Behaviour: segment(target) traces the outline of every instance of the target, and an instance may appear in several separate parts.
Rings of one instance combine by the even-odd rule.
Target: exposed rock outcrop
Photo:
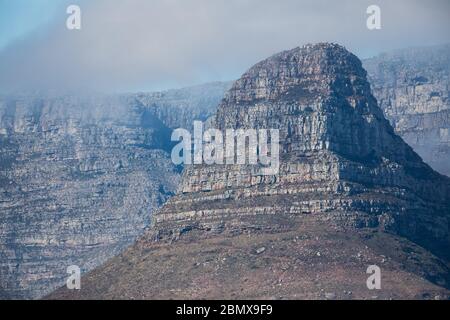
[[[376,102],[359,59],[338,44],[316,44],[281,52],[257,64],[236,81],[218,108],[215,124],[219,129],[280,129],[280,170],[278,175],[260,175],[258,165],[193,165],[186,168],[178,194],[170,199],[153,217],[152,228],[137,244],[84,278],[84,289],[79,292],[57,291],[48,298],[216,298],[220,297],[261,298],[285,297],[292,298],[323,298],[328,296],[318,288],[337,290],[352,288],[355,298],[363,298],[371,294],[365,286],[365,268],[383,255],[392,262],[384,267],[389,289],[383,293],[383,298],[424,298],[435,290],[448,294],[450,272],[446,264],[449,260],[450,179],[435,172],[395,133]],[[355,260],[362,249],[367,259]],[[106,274],[122,275],[111,280]],[[149,270],[148,265],[158,265],[156,270]]]
[[[132,96],[142,103],[149,111],[164,122],[171,129],[182,128],[191,129],[194,120],[206,121],[207,119],[215,114],[218,103],[219,104],[225,93],[231,86],[233,82],[214,82],[180,89],[174,89],[160,92],[148,93],[142,93],[132,94]]]
[[[269,227],[265,213],[287,212],[298,213],[323,212],[316,218],[355,227],[378,227],[405,235],[439,253],[446,244],[443,235],[447,234],[448,220],[442,212],[449,211],[440,201],[446,188],[435,182],[436,173],[430,171],[405,144],[393,135],[368,92],[364,74],[354,56],[348,57],[330,49],[310,55],[305,48],[296,53],[285,52],[257,65],[239,79],[220,108],[217,120],[217,127],[278,127],[282,133],[282,160],[280,177],[260,176],[252,167],[232,166],[187,167],[178,197],[168,204],[156,219],[158,232],[151,236],[179,239],[179,235],[196,228],[222,232],[228,230],[238,233],[244,228],[277,230],[284,228],[279,217]],[[0,295],[7,298],[40,296],[61,283],[66,278],[65,267],[78,263],[85,271],[91,269],[131,244],[148,225],[152,214],[175,190],[180,175],[168,157],[170,128],[191,128],[193,120],[207,120],[214,114],[225,91],[231,87],[231,83],[218,82],[184,89],[109,97],[102,96],[85,98],[28,96],[11,99],[2,98],[0,104],[0,246]],[[448,93],[450,46],[408,49],[364,61],[374,96],[395,130],[431,167],[449,175],[450,151],[448,135],[450,120]],[[249,218],[248,207],[264,215]],[[183,221],[189,214],[204,218]]]
[[[335,220],[342,220],[346,225],[376,227],[406,236],[448,256],[450,203],[450,180],[435,172],[395,133],[371,94],[365,71],[357,57],[336,45],[322,44],[285,51],[257,64],[235,82],[218,109],[216,121],[218,129],[235,128],[275,128],[280,130],[280,173],[275,176],[260,176],[253,166],[196,165],[185,169],[180,194],[170,200],[155,217],[155,228],[161,236],[168,233],[177,235],[184,230],[193,228],[216,229],[227,224],[242,224],[242,216],[255,217],[259,215],[326,213],[322,216]]]
[[[170,135],[173,128],[190,128],[194,120],[204,120],[211,116],[230,84],[217,82],[188,88],[161,92],[118,95],[57,96],[34,94],[0,98],[0,298],[37,298],[63,284],[67,277],[66,268],[73,264],[80,266],[83,272],[91,269],[118,253],[133,242],[149,224],[153,211],[173,195],[180,177],[180,168],[175,168],[170,159]]]
[[[158,119],[147,114],[146,109],[133,100],[116,97],[82,98],[67,97],[39,98],[26,97],[4,100],[0,110],[0,155],[0,264],[1,296],[5,298],[31,298],[38,297],[61,285],[67,277],[66,268],[74,263],[84,271],[93,268],[120,251],[134,241],[149,223],[152,212],[162,204],[175,190],[179,175],[166,150],[171,131]]]

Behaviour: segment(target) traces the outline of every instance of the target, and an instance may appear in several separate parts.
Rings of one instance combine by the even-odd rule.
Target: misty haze
[[[0,300],[46,299],[55,300],[254,300],[254,304],[227,312],[277,312],[276,300],[449,300],[450,294],[450,2],[445,0],[420,1],[230,0],[145,1],[141,0],[0,0]],[[186,301],[171,313],[204,316],[216,312],[206,303],[196,309]],[[236,147],[225,144],[226,132],[259,133],[242,138]],[[243,161],[210,161],[236,156]],[[267,174],[267,166],[277,167]]]

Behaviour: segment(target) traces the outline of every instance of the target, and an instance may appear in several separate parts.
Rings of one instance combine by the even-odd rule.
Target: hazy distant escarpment
[[[180,169],[174,166],[170,158],[170,136],[172,128],[185,127],[190,128],[194,119],[205,120],[212,114],[229,83],[214,83],[206,85],[162,92],[119,95],[92,95],[86,96],[29,94],[1,97],[0,105],[0,298],[37,298],[65,282],[67,267],[73,264],[80,266],[83,271],[91,269],[119,252],[134,241],[148,225],[153,212],[174,194],[180,175]]]
[[[450,176],[450,101],[449,97],[450,77],[450,44],[440,46],[405,49],[383,54],[371,59],[364,60],[364,66],[368,72],[373,92],[385,114],[399,135],[429,164],[439,172]]]

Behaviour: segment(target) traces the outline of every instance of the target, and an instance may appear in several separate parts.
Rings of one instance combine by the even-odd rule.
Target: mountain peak
[[[154,218],[156,237],[180,234],[195,227],[210,230],[258,228],[277,229],[271,216],[304,213],[327,213],[322,217],[353,226],[371,226],[405,235],[411,239],[416,239],[441,254],[449,254],[441,249],[448,245],[448,238],[435,235],[449,233],[445,224],[427,221],[431,210],[447,222],[449,217],[450,180],[434,172],[393,130],[372,96],[366,74],[359,59],[340,45],[322,43],[284,51],[258,63],[237,80],[219,106],[216,117],[216,124],[219,129],[279,129],[280,169],[276,176],[259,176],[251,165],[195,165],[186,167],[179,195],[171,199]],[[435,208],[422,207],[423,200]],[[405,204],[404,197],[414,199]],[[426,220],[428,224],[426,228],[420,227]]]
[[[226,98],[230,102],[234,102],[242,104],[249,103],[259,100],[298,99],[305,101],[314,101],[341,86],[342,82],[347,81],[347,86],[351,87],[352,82],[359,81],[363,83],[366,81],[366,73],[357,57],[340,45],[325,43],[307,45],[278,53],[258,63],[245,72],[240,79],[236,81]],[[352,93],[347,91],[340,92],[346,96]],[[364,86],[363,90],[370,90],[369,86]],[[346,75],[346,79],[342,79],[342,75]]]
[[[281,52],[255,65],[236,81],[219,106],[215,123],[219,130],[238,129],[274,129],[279,131],[279,170],[273,175],[261,175],[257,164],[195,164],[186,166],[178,194],[173,197],[154,215],[151,228],[140,241],[85,282],[84,296],[96,296],[97,289],[112,271],[120,273],[119,281],[109,284],[113,296],[125,292],[142,297],[173,297],[173,288],[184,287],[179,292],[193,292],[215,298],[219,294],[242,292],[242,278],[252,284],[259,297],[283,293],[290,297],[304,288],[316,287],[319,278],[324,288],[351,288],[357,298],[367,294],[360,276],[366,274],[367,266],[377,262],[380,256],[390,257],[397,262],[383,264],[383,281],[393,284],[392,291],[400,296],[420,294],[415,280],[398,281],[413,273],[430,278],[441,286],[450,287],[448,266],[450,237],[450,180],[432,171],[393,130],[383,115],[371,93],[361,62],[341,46],[332,44],[316,44]],[[403,252],[423,252],[420,266]],[[272,285],[280,282],[279,273],[286,277],[282,287]],[[365,261],[356,257],[355,252],[364,252]],[[438,262],[424,247],[443,260]],[[171,281],[169,285],[160,282],[168,276]],[[149,272],[142,278],[142,269]],[[289,267],[279,266],[280,261]],[[317,279],[308,284],[308,279]]]
[[[432,172],[402,139],[397,136],[383,114],[371,92],[370,86],[360,60],[340,45],[325,43],[307,45],[278,53],[258,63],[247,71],[234,84],[219,106],[216,118],[216,124],[220,129],[233,128],[275,128],[280,130],[281,151],[285,155],[301,155],[322,150],[329,150],[348,158],[371,161],[379,161],[383,158],[407,166],[419,167],[426,171]]]

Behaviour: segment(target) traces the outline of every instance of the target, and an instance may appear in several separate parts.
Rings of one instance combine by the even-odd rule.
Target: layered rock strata
[[[367,70],[374,95],[377,99],[380,106],[396,131],[427,163],[440,173],[450,176],[450,102],[449,98],[450,72],[450,44],[446,45],[420,48],[405,49],[383,54],[371,59],[364,60],[364,66]]]
[[[359,59],[338,45],[321,44],[302,47],[280,53],[257,64],[236,81],[218,108],[216,119],[217,129],[280,129],[280,171],[278,175],[262,176],[254,165],[193,165],[185,170],[179,194],[171,199],[154,218],[155,238],[176,237],[190,229],[225,230],[256,228],[278,229],[277,223],[267,223],[272,219],[263,217],[286,215],[299,217],[306,214],[314,214],[327,220],[354,227],[369,227],[393,232],[421,244],[443,257],[449,258],[450,180],[434,171],[395,133],[372,95],[365,71]]]
[[[68,276],[66,272],[68,265],[78,265],[83,272],[97,266],[135,241],[149,224],[152,212],[163,204],[174,192],[179,179],[178,169],[172,164],[169,153],[170,129],[157,118],[151,115],[145,107],[134,99],[119,97],[53,97],[28,96],[5,99],[0,107],[0,295],[4,298],[37,298],[63,284]]]
[[[70,291],[63,288],[50,295],[49,299],[155,299],[199,298],[338,299],[439,299],[448,297],[450,284],[449,253],[450,179],[435,172],[395,133],[371,93],[366,74],[358,58],[339,45],[317,44],[282,52],[257,64],[236,81],[219,106],[214,125],[220,129],[279,129],[280,167],[278,174],[261,176],[260,165],[194,165],[186,167],[178,194],[170,199],[154,216],[150,230],[133,246],[83,278],[84,290]],[[378,265],[382,270],[382,289],[373,292],[366,285],[368,265]]]

